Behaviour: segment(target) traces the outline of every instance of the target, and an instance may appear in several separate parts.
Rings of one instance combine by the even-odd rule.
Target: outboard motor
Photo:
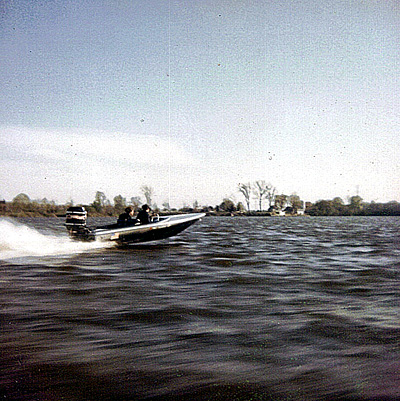
[[[67,228],[69,234],[72,238],[82,240],[92,240],[89,237],[90,233],[90,229],[86,227],[87,212],[84,207],[78,206],[72,206],[68,208],[66,214],[66,218],[65,225]]]

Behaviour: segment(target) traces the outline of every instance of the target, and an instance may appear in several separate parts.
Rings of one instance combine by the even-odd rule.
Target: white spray
[[[0,219],[0,260],[28,256],[40,256],[82,253],[86,251],[110,246],[110,244],[98,242],[78,242],[70,240],[68,237],[43,234],[34,229],[10,219]]]

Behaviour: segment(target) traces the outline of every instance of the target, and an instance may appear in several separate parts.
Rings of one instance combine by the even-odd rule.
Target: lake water
[[[398,217],[267,218],[206,218],[175,237],[161,242],[118,248],[103,244],[84,244],[69,242],[61,219],[0,219],[0,271],[1,331],[0,398],[6,400],[359,400],[400,400],[400,242]]]

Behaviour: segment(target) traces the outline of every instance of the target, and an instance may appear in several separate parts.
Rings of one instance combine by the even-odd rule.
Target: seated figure
[[[121,226],[125,226],[129,225],[134,224],[135,220],[134,218],[133,220],[134,210],[134,209],[130,206],[126,208],[124,213],[123,213],[118,217],[117,224]]]
[[[147,224],[151,223],[150,210],[151,210],[149,206],[146,204],[144,204],[139,212],[137,216],[137,220],[139,220],[141,224]]]

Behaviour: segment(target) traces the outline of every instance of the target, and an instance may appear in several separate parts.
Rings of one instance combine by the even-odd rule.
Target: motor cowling
[[[68,231],[70,236],[76,239],[85,240],[90,240],[89,236],[91,231],[86,227],[87,217],[87,212],[84,207],[78,206],[72,206],[67,209],[66,214],[66,218],[65,225]]]
[[[80,227],[84,227],[86,226],[87,216],[87,211],[83,208],[85,207],[75,206],[71,206],[73,207],[69,207],[66,213],[66,219],[65,224],[67,228],[67,229],[71,229],[75,227],[75,226]]]

